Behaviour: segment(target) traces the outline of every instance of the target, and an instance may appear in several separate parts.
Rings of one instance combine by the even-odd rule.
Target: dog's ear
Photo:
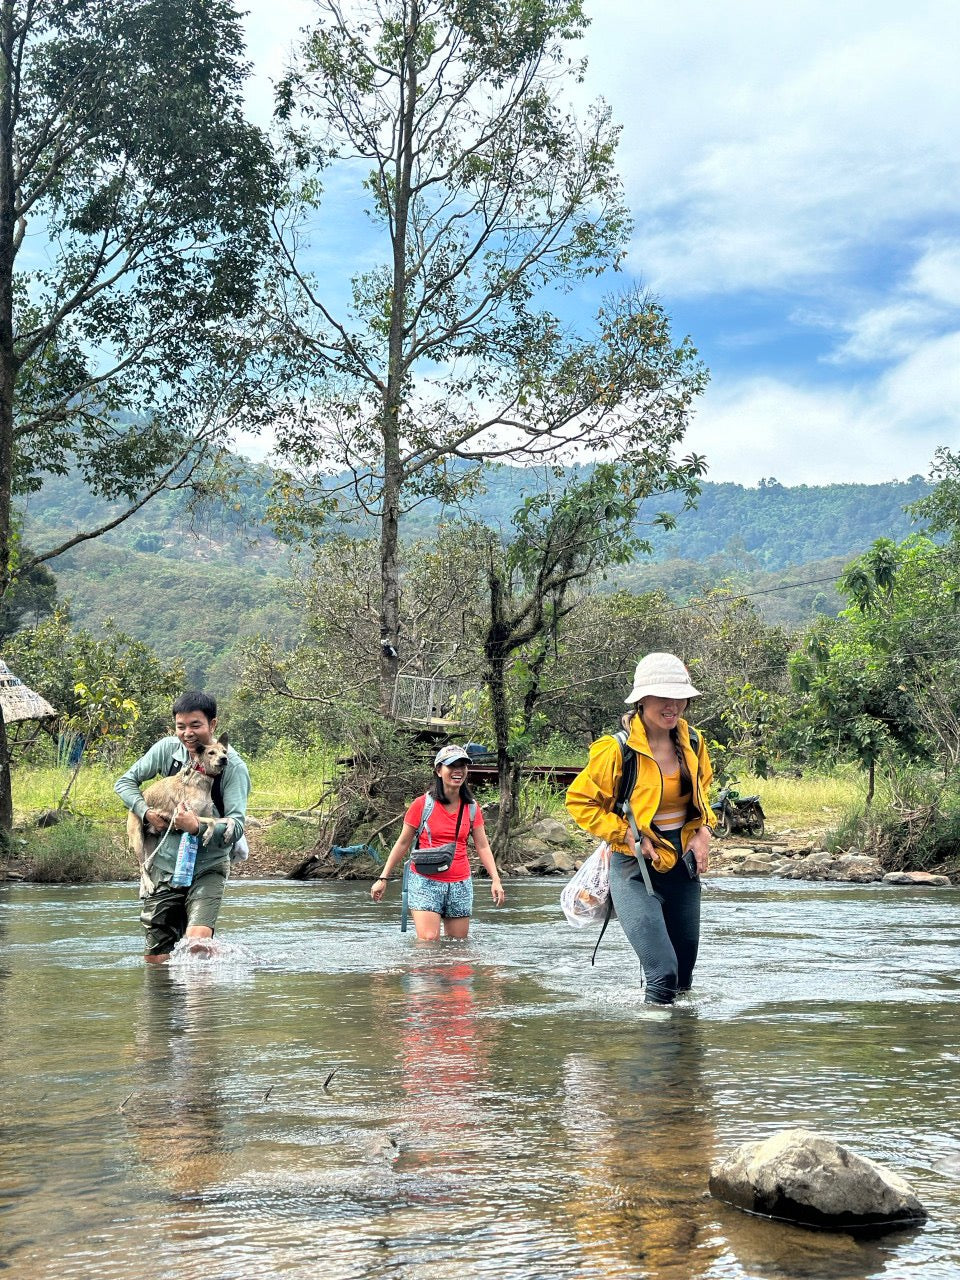
[[[218,740],[223,747],[227,748],[229,744],[228,739],[228,735],[225,733],[220,736]]]

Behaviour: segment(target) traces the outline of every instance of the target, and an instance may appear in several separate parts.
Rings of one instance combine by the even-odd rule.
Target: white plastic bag
[[[579,928],[602,922],[606,915],[609,896],[609,847],[604,841],[586,860],[562,890],[560,899],[562,908],[569,924]]]

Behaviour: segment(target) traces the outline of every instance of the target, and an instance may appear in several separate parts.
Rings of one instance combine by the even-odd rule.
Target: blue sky
[[[960,5],[954,0],[871,0],[792,0],[788,6],[750,0],[585,0],[593,24],[583,47],[590,63],[580,105],[603,95],[623,128],[619,166],[636,224],[626,269],[661,298],[679,335],[690,334],[712,374],[684,446],[708,455],[710,479],[755,484],[762,475],[790,484],[901,479],[927,471],[936,446],[960,447],[960,82],[955,61],[960,42]],[[269,111],[269,79],[279,73],[298,28],[311,19],[310,0],[244,0],[251,56],[258,72],[250,90],[251,112],[264,121]]]

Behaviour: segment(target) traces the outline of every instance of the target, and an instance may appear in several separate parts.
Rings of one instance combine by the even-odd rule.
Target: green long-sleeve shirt
[[[202,836],[198,844],[196,874],[229,857],[236,843],[244,833],[247,801],[250,789],[250,778],[246,764],[232,747],[228,747],[228,760],[221,777],[224,812],[216,815],[224,819],[232,819],[234,826],[230,840],[225,839],[228,830],[226,821],[215,823],[210,841],[204,845]],[[114,789],[124,804],[142,820],[147,808],[140,787],[156,778],[170,776],[174,761],[180,761],[185,767],[190,754],[177,737],[171,736],[158,741],[118,779]],[[168,879],[174,870],[181,832],[171,829],[160,842],[151,864],[151,878],[158,884]]]

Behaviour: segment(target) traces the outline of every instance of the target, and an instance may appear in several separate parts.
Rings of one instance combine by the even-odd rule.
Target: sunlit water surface
[[[643,1278],[952,1278],[960,1276],[960,1033],[957,1014],[960,892],[722,880],[704,890],[704,940],[693,998],[666,1015],[643,1010],[636,960],[613,924],[591,969],[592,934],[569,929],[558,910],[559,881],[512,882],[502,911],[481,902],[469,943],[420,946],[399,932],[397,901],[376,908],[362,885],[240,881],[228,886],[216,958],[145,967],[131,886],[60,888],[7,885],[0,889],[3,1147],[1,1268],[30,1280],[321,1277]],[[749,1217],[708,1197],[710,1161],[741,1143],[798,1123],[827,1133],[906,1177],[931,1214],[926,1227],[873,1240],[808,1232]]]

